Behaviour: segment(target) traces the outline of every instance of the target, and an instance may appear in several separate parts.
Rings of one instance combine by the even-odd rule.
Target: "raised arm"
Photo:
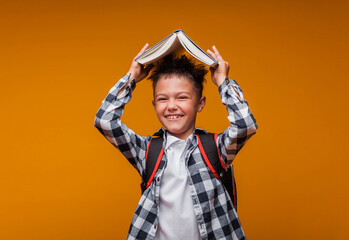
[[[131,99],[132,92],[136,86],[136,82],[138,82],[145,78],[148,74],[151,66],[145,68],[137,62],[133,61],[127,75],[122,78],[113,86],[104,100],[96,115],[94,125],[101,132],[106,139],[122,152],[122,153],[135,168],[142,174],[144,167],[144,161],[147,143],[149,139],[138,135],[121,122],[121,117],[124,111],[124,107]],[[138,54],[137,56],[145,51],[148,45],[146,44]]]
[[[136,83],[146,78],[150,71],[153,66],[154,65],[149,65],[145,67],[137,62],[136,63],[135,59],[146,51],[149,46],[148,42],[147,44],[144,45],[144,46],[136,56],[133,60],[128,71],[129,76],[129,81],[133,80],[134,79]],[[118,96],[121,95],[127,86],[129,84],[127,84],[119,91]]]
[[[250,110],[247,101],[244,100],[243,93],[237,82],[228,78],[229,68],[229,64],[222,57],[215,46],[213,46],[213,51],[208,50],[208,53],[219,63],[215,68],[211,68],[211,77],[214,84],[218,87],[222,102],[227,108],[230,125],[224,132],[218,135],[217,144],[222,158],[225,162],[226,166],[230,165],[238,152],[244,145],[250,137],[256,133],[257,125],[255,119]]]

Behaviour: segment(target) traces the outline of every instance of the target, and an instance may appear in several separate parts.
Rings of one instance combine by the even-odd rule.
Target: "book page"
[[[192,56],[196,58],[200,61],[210,66],[213,66],[217,64],[215,60],[205,52],[197,45],[183,32],[179,33],[179,38],[183,46]]]
[[[143,54],[136,59],[136,61],[142,64],[150,64],[156,61],[173,52],[181,45],[179,40],[177,36],[177,34],[172,34],[168,37],[163,40],[151,48]]]

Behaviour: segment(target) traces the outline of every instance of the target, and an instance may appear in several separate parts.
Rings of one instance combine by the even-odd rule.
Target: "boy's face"
[[[191,81],[184,77],[179,77],[175,75],[172,75],[167,77],[161,77],[158,81],[155,87],[153,104],[158,118],[162,125],[168,130],[170,134],[184,140],[192,133],[195,128],[196,113],[202,111],[206,100],[204,96],[199,99]]]

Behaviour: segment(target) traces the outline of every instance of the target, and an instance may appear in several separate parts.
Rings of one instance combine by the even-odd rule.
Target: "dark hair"
[[[200,64],[196,64],[194,59],[190,59],[185,55],[178,56],[171,54],[164,57],[163,59],[156,63],[149,78],[149,79],[153,81],[153,92],[155,89],[155,87],[158,81],[161,77],[168,77],[174,75],[180,77],[184,77],[191,81],[193,85],[198,97],[201,98],[203,89],[203,84],[206,80],[205,81],[205,76],[208,71],[205,66],[206,65]]]

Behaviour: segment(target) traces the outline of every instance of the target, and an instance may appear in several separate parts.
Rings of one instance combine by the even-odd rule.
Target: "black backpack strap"
[[[152,181],[158,168],[162,158],[164,151],[162,147],[163,141],[163,137],[160,137],[156,138],[152,138],[152,140],[148,143],[145,160],[145,170],[144,172],[142,181],[141,186],[142,193],[148,188]]]
[[[200,151],[207,165],[216,178],[221,180],[232,200],[235,208],[237,211],[237,194],[236,187],[233,170],[233,166],[231,164],[227,170],[225,166],[221,159],[216,142],[217,134],[211,133],[201,133],[197,134],[198,144]]]
[[[219,179],[223,176],[224,172],[226,171],[225,166],[220,157],[217,147],[216,142],[216,138],[217,134],[211,133],[205,133],[203,134],[197,134],[198,138],[198,144],[200,151],[213,174]]]
[[[237,194],[235,178],[234,179],[233,165],[230,165],[227,171],[227,172],[224,182],[230,181],[230,184],[225,184],[227,190],[229,194],[230,195],[234,205],[236,212],[237,210]]]

